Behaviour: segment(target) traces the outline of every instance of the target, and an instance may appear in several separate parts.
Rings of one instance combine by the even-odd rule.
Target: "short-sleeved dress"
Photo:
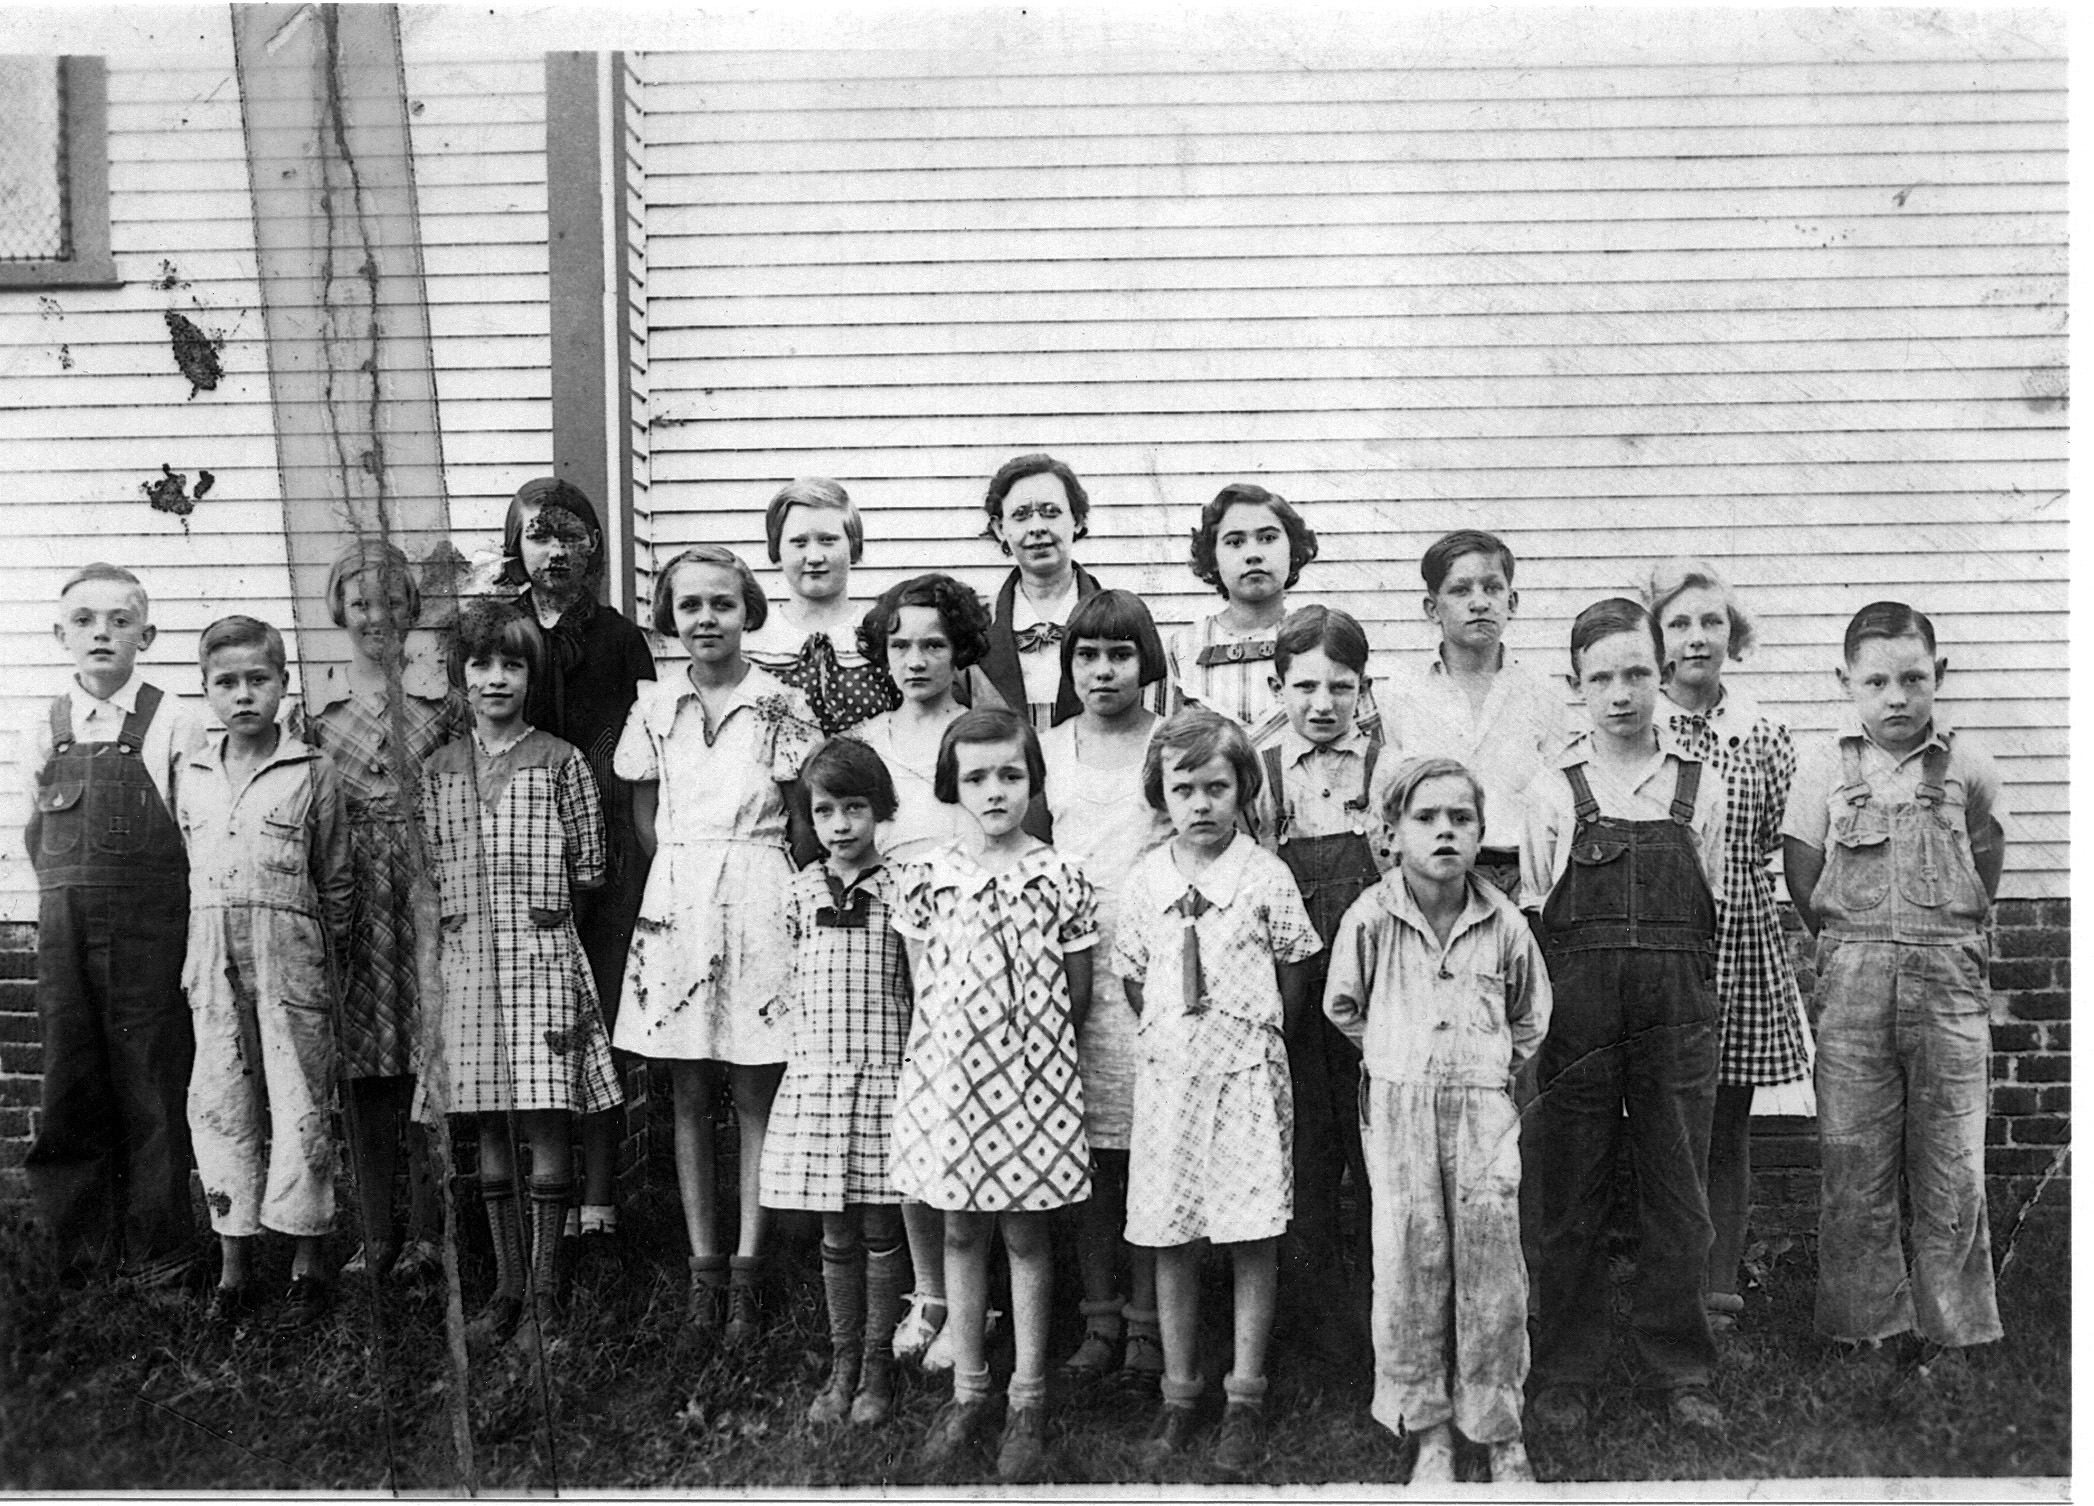
[[[792,781],[823,739],[803,695],[752,664],[710,731],[698,693],[685,672],[642,685],[613,759],[617,775],[634,782],[657,781],[656,849],[628,958],[615,1045],[649,1058],[702,1059],[749,1065],[783,1062],[789,1054],[784,1005],[788,955],[781,917],[786,885],[792,875],[783,784]]]
[[[463,699],[452,690],[441,701],[403,692],[397,722],[389,710],[387,695],[344,689],[303,721],[299,736],[328,757],[342,787],[355,881],[352,934],[343,982],[341,1022],[343,1076],[351,1079],[404,1076],[414,1072],[419,994],[415,892],[426,879],[420,842],[414,829],[422,767],[438,748],[469,733],[472,723]]]
[[[1718,1083],[1723,1086],[1774,1086],[1803,1079],[1810,1067],[1798,986],[1784,940],[1767,859],[1780,846],[1782,822],[1797,761],[1788,727],[1726,684],[1716,707],[1706,716],[1661,702],[1668,726],[1685,752],[1722,773],[1726,791],[1723,887],[1718,896],[1716,983],[1722,1024]]]
[[[1097,929],[1091,885],[1073,863],[1043,844],[1000,871],[990,872],[958,846],[943,848],[911,867],[903,883],[895,929],[925,945],[912,1030],[897,1091],[892,1170],[902,1197],[948,1211],[1042,1211],[1086,1201],[1091,1191],[1082,1084],[1062,955],[1095,946]]]
[[[856,642],[854,624],[804,634],[785,621],[783,613],[773,609],[763,628],[744,636],[742,648],[749,661],[805,695],[817,724],[825,735],[834,735],[900,705],[901,696],[884,666],[865,659]]]
[[[895,713],[889,711],[852,729],[850,735],[864,741],[880,755],[895,785],[897,801],[896,815],[878,831],[879,849],[890,864],[913,861],[979,828],[962,806],[938,802],[934,790],[935,742],[929,757],[917,764],[904,759],[894,737]],[[951,719],[957,719],[967,708],[953,706]]]
[[[788,1000],[791,1057],[773,1104],[761,1165],[761,1202],[767,1207],[839,1213],[848,1205],[898,1203],[890,1172],[893,1105],[912,1012],[905,947],[892,925],[899,880],[892,866],[876,866],[846,886],[820,862],[794,874],[785,891],[783,925],[791,950]]]
[[[1053,824],[1054,849],[1083,869],[1095,892],[1100,936],[1093,966],[1092,1001],[1078,1040],[1085,1096],[1087,1133],[1093,1150],[1127,1150],[1132,1127],[1138,1022],[1111,962],[1121,887],[1142,857],[1172,837],[1169,819],[1149,806],[1142,786],[1143,756],[1138,755],[1119,767],[1094,767],[1078,761],[1075,718],[1050,729],[1041,739],[1047,767],[1046,797]]]
[[[596,1112],[622,1101],[592,978],[574,923],[573,893],[601,882],[604,863],[602,823],[594,781],[578,749],[534,728],[516,742],[490,755],[471,734],[438,748],[425,767],[420,811],[430,860],[438,881],[444,990],[442,1043],[449,1113],[544,1109]]]
[[[1115,956],[1116,971],[1144,990],[1124,1238],[1131,1244],[1169,1248],[1201,1237],[1227,1244],[1277,1237],[1292,1219],[1292,1101],[1276,963],[1304,961],[1322,947],[1285,863],[1240,833],[1195,881],[1179,874],[1168,845],[1152,852],[1138,864],[1122,892]],[[1205,902],[1194,922],[1204,1008],[1187,1012],[1185,926],[1179,906],[1191,889]]]

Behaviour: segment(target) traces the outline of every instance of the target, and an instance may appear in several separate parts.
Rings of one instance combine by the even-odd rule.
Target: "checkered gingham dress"
[[[949,1211],[1041,1211],[1087,1201],[1091,1193],[1084,1099],[1062,954],[1094,947],[1098,933],[1092,888],[1079,869],[1048,847],[1038,847],[1006,868],[991,873],[956,846],[936,850],[906,873],[896,928],[925,944],[916,1013],[897,1092],[892,1159],[893,1182],[904,1197]]]
[[[1144,994],[1130,1151],[1125,1238],[1130,1244],[1163,1249],[1201,1238],[1236,1244],[1283,1234],[1293,1214],[1293,1113],[1277,965],[1303,961],[1324,949],[1290,872],[1282,861],[1241,835],[1194,881],[1179,875],[1168,844],[1138,861],[1123,890],[1113,965],[1128,982],[1141,985]],[[1170,909],[1190,888],[1197,888],[1211,905],[1195,922],[1206,1007],[1187,1014],[1184,920]]]
[[[1668,722],[1682,749],[1722,773],[1726,787],[1724,894],[1718,896],[1717,988],[1722,1015],[1719,1084],[1725,1086],[1772,1086],[1801,1079],[1810,1070],[1798,989],[1783,940],[1767,858],[1780,845],[1780,829],[1797,760],[1788,728],[1727,687],[1712,717],[1668,707]]]
[[[839,1212],[849,1205],[898,1203],[889,1168],[894,1101],[912,1010],[904,942],[891,926],[898,889],[897,869],[885,865],[857,879],[838,910],[822,863],[816,863],[792,876],[784,893],[784,929],[791,946],[787,1020],[791,1041],[788,1065],[773,1104],[761,1162],[761,1203],[770,1208]]]
[[[444,1109],[457,1114],[543,1109],[595,1112],[622,1101],[598,1000],[573,919],[572,890],[600,883],[605,867],[604,835],[597,790],[583,756],[572,745],[536,729],[493,759],[479,753],[472,734],[441,747],[425,766],[422,824],[441,897],[442,1049],[450,1098]]]
[[[355,886],[352,938],[345,972],[341,1018],[343,1076],[353,1079],[412,1074],[418,1014],[416,887],[422,880],[422,853],[413,827],[421,765],[439,747],[469,733],[472,722],[462,697],[453,690],[441,701],[402,693],[398,721],[403,746],[394,747],[394,719],[384,697],[351,692],[304,719],[302,739],[326,754],[340,780],[351,838]]]

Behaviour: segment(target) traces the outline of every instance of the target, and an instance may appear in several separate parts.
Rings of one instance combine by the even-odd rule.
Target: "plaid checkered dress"
[[[594,780],[574,746],[535,729],[499,755],[485,755],[470,734],[437,750],[425,769],[420,816],[440,894],[443,1001],[441,1043],[449,1091],[449,1113],[544,1109],[596,1112],[622,1101],[599,1003],[573,920],[572,891],[601,883],[605,864],[603,827]]]
[[[816,863],[794,875],[784,891],[784,928],[791,945],[788,1023],[791,1039],[789,1063],[773,1104],[761,1165],[761,1202],[768,1207],[838,1213],[848,1205],[899,1202],[889,1174],[895,1090],[912,1015],[904,942],[891,927],[899,879],[887,865],[860,876],[837,903],[824,863]]]
[[[453,690],[441,701],[402,693],[398,726],[403,742],[394,748],[394,723],[385,697],[348,692],[304,719],[302,738],[326,754],[342,786],[356,883],[351,944],[347,959],[342,1012],[342,1075],[353,1079],[411,1074],[419,995],[416,965],[415,887],[422,879],[422,856],[413,826],[421,765],[438,747],[470,731],[471,719],[462,698]]]
[[[1720,771],[1726,787],[1724,886],[1718,904],[1717,988],[1722,1015],[1719,1084],[1726,1086],[1771,1086],[1798,1080],[1810,1070],[1798,989],[1784,943],[1767,858],[1777,848],[1796,757],[1788,727],[1761,711],[1756,703],[1725,685],[1720,703],[1706,716],[1667,706],[1668,725],[1682,749]]]

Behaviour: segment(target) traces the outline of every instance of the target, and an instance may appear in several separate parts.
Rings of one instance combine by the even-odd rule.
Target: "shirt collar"
[[[1026,594],[1021,584],[1014,593],[1012,624],[1014,629],[1043,624],[1065,625],[1077,602],[1079,595],[1078,581],[1073,573],[1066,593],[1049,604],[1054,616],[1043,615]]]
[[[744,676],[729,695],[718,720],[723,727],[736,710],[745,707],[758,708],[762,701],[775,696],[785,703],[787,711],[791,712],[789,687],[761,667],[750,663]],[[660,688],[648,703],[648,721],[657,734],[666,736],[672,728],[676,716],[685,700],[699,700],[699,694],[686,670],[654,683]]]
[[[1657,750],[1649,765],[1654,766],[1669,756],[1695,762],[1696,755],[1687,748],[1680,734],[1671,727],[1668,716],[1654,717],[1653,725],[1657,741]],[[1588,729],[1575,733],[1568,744],[1555,760],[1555,767],[1564,768],[1592,762],[1596,734]]]
[[[137,675],[133,674],[114,692],[107,698],[98,697],[81,684],[76,674],[74,681],[74,689],[84,700],[90,710],[106,705],[114,708],[127,717],[135,712],[141,683]]]
[[[1371,741],[1359,728],[1356,722],[1340,737],[1327,744],[1316,744],[1300,733],[1289,720],[1282,731],[1279,744],[1285,765],[1291,765],[1302,761],[1319,751],[1327,751],[1338,754],[1351,754],[1364,755]]]
[[[1177,868],[1168,843],[1158,850],[1167,865],[1171,881],[1161,899],[1160,909],[1175,904],[1188,887],[1196,887],[1215,907],[1224,908],[1231,904],[1246,875],[1256,843],[1240,831],[1234,834],[1228,847],[1196,878],[1188,880]]]
[[[1404,878],[1400,866],[1388,872],[1372,891],[1382,908],[1395,918],[1413,927],[1437,946],[1437,939]],[[1449,946],[1470,928],[1487,921],[1497,908],[1493,898],[1502,898],[1494,888],[1471,871],[1466,877],[1464,905],[1449,936]]]
[[[1427,662],[1427,674],[1445,677],[1450,673],[1439,650],[1435,648]],[[1501,672],[1519,662],[1516,655],[1501,641],[1499,645],[1499,659],[1497,669],[1494,673]]]
[[[277,748],[254,772],[254,778],[270,768],[309,761],[317,756],[312,748],[287,730],[280,730]],[[223,770],[229,733],[221,731],[205,740],[187,759],[188,766],[208,770]]]
[[[1868,735],[1857,712],[1850,707],[1843,715],[1843,721],[1837,735],[1842,741],[1857,740],[1899,764],[1920,755],[1932,747],[1939,747],[1945,752],[1952,751],[1955,730],[1937,704],[1931,720],[1927,738],[1908,753],[1901,756],[1893,754]]]

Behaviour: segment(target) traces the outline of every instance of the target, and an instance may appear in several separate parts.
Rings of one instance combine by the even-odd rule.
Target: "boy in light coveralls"
[[[1520,1244],[1520,1116],[1512,1095],[1513,1076],[1540,1046],[1553,1000],[1545,959],[1517,905],[1473,870],[1485,830],[1483,789],[1474,774],[1452,759],[1416,759],[1399,768],[1381,814],[1396,838],[1400,865],[1348,908],[1333,939],[1324,1007],[1329,1018],[1364,1050],[1359,1111],[1373,1193],[1375,1419],[1392,1431],[1420,1437],[1411,1484],[1455,1480],[1451,1423],[1472,1440],[1489,1445],[1492,1481],[1533,1479],[1522,1441],[1522,1391],[1528,1368],[1526,1275]]]
[[[1801,756],[1783,827],[1786,878],[1799,915],[1819,939],[1818,1110],[1823,1181],[1815,1329],[1826,1338],[1868,1345],[1915,1328],[1926,1343],[1951,1349],[2001,1338],[1990,1251],[1984,1167],[1990,1049],[1986,923],[2004,863],[2003,796],[1993,760],[1942,724],[1933,697],[1945,669],[1929,619],[1900,602],[1864,606],[1847,627],[1840,678],[1858,713],[1849,727]],[[1913,1261],[1909,1279],[1900,1235],[1900,1170],[1911,1202]]]
[[[147,1286],[176,1282],[189,1268],[194,1228],[187,1183],[191,1154],[183,1103],[192,1055],[191,1023],[180,991],[188,908],[187,861],[168,799],[172,769],[205,735],[198,713],[133,675],[136,658],[155,638],[146,593],[135,574],[99,562],[82,568],[62,588],[54,635],[76,663],[73,683],[37,720],[29,739],[35,776],[26,840],[40,889],[36,992],[43,1059],[39,1132],[24,1162],[42,1223],[53,1238],[61,1283],[82,1285],[98,1265],[121,1254],[124,1274]]]

